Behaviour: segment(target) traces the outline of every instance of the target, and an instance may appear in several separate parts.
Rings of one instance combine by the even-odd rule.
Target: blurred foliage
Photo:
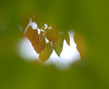
[[[44,26],[47,28],[42,29],[38,28],[37,24],[34,22],[31,22],[30,21],[29,25],[27,25],[26,29],[24,31],[24,36],[28,38],[31,43],[33,47],[37,54],[38,52],[39,54],[40,61],[44,62],[48,60],[50,57],[53,51],[54,48],[54,50],[60,58],[60,55],[63,49],[63,42],[65,39],[69,46],[70,44],[70,38],[68,32],[67,33],[67,34],[63,32],[61,32],[51,27],[50,29],[46,23],[47,26]],[[34,24],[32,23],[35,23],[35,24],[37,27],[35,29],[33,28]]]
[[[7,0],[4,0],[0,1],[0,89],[74,89],[72,88],[80,89],[109,89],[109,59],[108,55],[109,47],[108,35],[109,31],[109,11],[108,13],[109,7],[109,0],[29,0],[11,0],[13,1]],[[87,44],[87,54],[85,58],[83,56],[83,59],[87,59],[84,61],[80,61],[82,62],[73,64],[71,68],[67,70],[61,71],[58,70],[53,66],[46,67],[35,63],[29,63],[22,60],[18,55],[16,51],[16,44],[19,40],[21,37],[21,32],[18,27],[21,25],[21,27],[25,27],[25,26],[31,16],[37,16],[35,17],[38,23],[41,24],[47,23],[53,26],[56,26],[60,31],[64,31],[65,32],[72,29],[76,34],[80,34],[83,38],[85,41],[86,46]]]

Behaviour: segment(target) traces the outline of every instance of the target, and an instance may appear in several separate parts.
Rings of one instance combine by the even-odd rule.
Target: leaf
[[[42,31],[40,34],[41,35],[38,35],[38,31],[36,30],[34,30],[30,27],[29,27],[26,34],[27,37],[30,41],[33,47],[37,53],[40,53],[45,47],[45,43],[46,43],[44,34],[43,33]]]
[[[85,59],[87,52],[87,47],[84,36],[80,34],[75,34],[74,36],[74,40],[77,46],[76,46],[78,50],[80,53],[81,58],[84,59]]]
[[[37,38],[37,42],[37,44],[39,40],[38,39],[39,39],[38,35],[38,31],[37,30],[33,30],[32,27],[29,27],[26,33],[26,37],[31,41],[36,41]]]
[[[45,44],[46,44],[44,33],[43,34],[42,30],[39,36],[39,46],[38,44],[39,52],[40,52],[45,48]]]
[[[39,38],[38,31],[37,30],[33,30],[32,27],[29,27],[26,33],[26,36],[30,41],[33,47],[38,54],[39,52],[39,46],[38,48],[39,44]]]
[[[48,28],[45,32],[45,35],[50,42],[55,42],[58,38],[59,37],[58,32],[57,30],[49,29]]]
[[[45,46],[45,47],[40,53],[39,57],[42,62],[44,62],[49,59],[50,56],[53,51],[53,48],[51,43],[49,41]]]
[[[68,32],[66,32],[65,35],[65,39],[68,45],[70,46],[70,38]]]
[[[60,57],[60,55],[63,49],[63,42],[64,38],[63,35],[60,35],[57,41],[53,43],[53,47],[58,56]]]

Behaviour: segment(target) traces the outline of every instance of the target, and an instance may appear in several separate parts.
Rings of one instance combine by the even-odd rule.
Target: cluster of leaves
[[[60,58],[61,51],[62,53],[63,45],[63,41],[66,40],[67,44],[70,45],[70,38],[68,32],[64,33],[66,32],[61,32],[58,30],[54,29],[50,28],[52,29],[47,28],[43,30],[44,29],[38,29],[40,30],[40,34],[37,29],[33,30],[35,29],[32,29],[32,27],[29,27],[27,30],[26,34],[25,35],[30,41],[33,47],[38,54],[39,52],[39,57],[42,62],[44,62],[49,59],[49,58],[52,53],[54,49],[55,51]]]

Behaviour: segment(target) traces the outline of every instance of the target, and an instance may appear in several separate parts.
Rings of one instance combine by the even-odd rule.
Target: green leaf
[[[39,57],[42,62],[44,62],[49,59],[50,56],[53,51],[53,48],[51,43],[49,41],[45,46],[45,47],[40,53]]]
[[[65,34],[65,39],[68,45],[70,46],[70,37],[67,31]]]
[[[64,39],[63,35],[60,35],[56,42],[53,43],[53,47],[58,56],[60,57],[60,55],[63,49],[63,43]]]

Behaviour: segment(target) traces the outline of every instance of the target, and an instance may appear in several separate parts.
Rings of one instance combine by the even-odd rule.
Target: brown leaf
[[[57,30],[49,29],[47,29],[45,33],[45,35],[50,42],[55,42],[58,38],[59,37],[58,32]]]
[[[39,51],[39,47],[38,49],[39,42],[39,38],[38,31],[37,30],[33,30],[32,27],[29,27],[26,33],[26,36],[30,41],[33,47],[38,54]]]
[[[75,34],[74,36],[74,40],[77,46],[78,51],[80,52],[80,57],[81,55],[82,59],[85,59],[87,52],[87,47],[85,39],[83,35],[79,34]]]
[[[45,39],[45,35],[44,37],[43,32],[40,33],[40,35],[38,35],[38,31],[36,30],[34,30],[30,27],[29,27],[26,33],[27,38],[29,39],[33,47],[37,53],[40,53],[45,47],[45,43],[46,43]]]
[[[41,32],[39,36],[39,43],[38,48],[39,46],[39,52],[40,52],[45,48],[46,40],[45,42],[45,37],[43,32]]]

